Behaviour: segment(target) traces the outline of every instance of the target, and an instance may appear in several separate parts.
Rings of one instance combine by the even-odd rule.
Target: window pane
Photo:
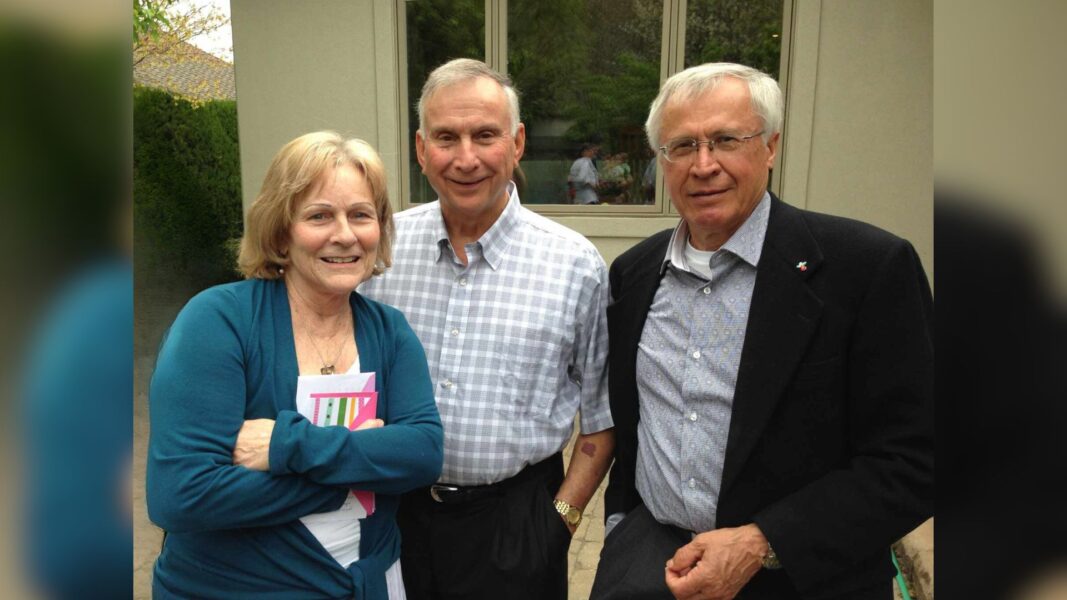
[[[778,79],[780,60],[783,0],[689,0],[687,4],[685,67],[711,62],[735,62],[758,69]]]
[[[409,202],[420,203],[435,201],[437,196],[422,173],[417,160],[414,139],[418,124],[416,105],[427,76],[434,68],[454,58],[471,58],[485,60],[485,0],[409,0],[403,3],[406,11],[406,25],[408,112],[408,133],[410,176]]]
[[[655,173],[649,168],[652,183],[644,186],[643,177],[653,156],[645,140],[643,124],[659,83],[663,0],[512,0],[508,1],[508,70],[520,94],[523,120],[527,128],[526,152],[520,164],[526,181],[520,192],[525,204],[604,204],[653,204]],[[596,154],[579,162],[582,145],[593,146],[586,154]],[[598,181],[596,188],[584,181]]]

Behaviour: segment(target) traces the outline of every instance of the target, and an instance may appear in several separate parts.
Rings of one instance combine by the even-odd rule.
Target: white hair
[[[511,136],[517,135],[518,127],[520,122],[519,99],[510,78],[497,72],[481,61],[465,58],[458,58],[450,61],[439,66],[431,72],[424,85],[417,106],[420,130],[426,133],[425,112],[425,106],[431,96],[441,88],[478,78],[487,78],[499,84],[505,93],[508,103]]]
[[[781,130],[784,107],[782,92],[777,82],[767,74],[747,66],[733,63],[707,63],[686,69],[669,77],[650,107],[650,112],[645,124],[646,133],[650,145],[654,151],[663,143],[659,139],[664,109],[673,99],[689,100],[713,89],[725,78],[736,78],[747,84],[753,109],[763,122],[763,138],[765,142]]]

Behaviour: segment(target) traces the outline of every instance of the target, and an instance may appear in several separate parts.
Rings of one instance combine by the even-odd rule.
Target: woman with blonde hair
[[[260,192],[248,213],[238,262],[245,281],[213,287],[197,295],[182,310],[163,341],[150,387],[151,432],[147,470],[147,498],[150,518],[169,533],[154,569],[153,593],[155,598],[404,598],[399,562],[400,538],[395,519],[399,493],[435,482],[441,470],[443,434],[422,346],[400,312],[355,293],[356,286],[390,266],[393,226],[382,161],[367,143],[328,131],[304,135],[284,145],[272,162]],[[361,402],[376,398],[366,422],[329,421],[298,407],[306,385],[322,391],[354,374],[369,382],[345,412],[344,404],[328,404],[345,415],[355,415]]]

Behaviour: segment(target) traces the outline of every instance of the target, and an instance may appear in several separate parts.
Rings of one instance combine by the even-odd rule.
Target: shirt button
[[[447,389],[452,387],[453,383],[450,379],[444,379],[440,384],[441,387]]]
[[[460,286],[466,286],[468,281],[467,280],[466,278],[460,278],[458,282]]]
[[[701,351],[697,350],[692,353],[692,357],[695,359],[699,359],[701,355]]]
[[[688,484],[690,488],[695,488],[696,486],[696,481],[693,477],[688,480]]]
[[[709,295],[711,292],[710,287],[706,287],[702,290],[705,295]]]
[[[694,412],[689,415],[689,420],[695,422],[698,418],[697,414]]]
[[[453,336],[458,336],[459,334],[459,329],[457,328],[453,328],[452,330],[451,328],[450,334]]]

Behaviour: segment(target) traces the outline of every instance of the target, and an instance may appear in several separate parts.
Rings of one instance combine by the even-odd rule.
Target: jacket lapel
[[[822,255],[799,211],[772,196],[772,207],[762,254],[758,266],[735,391],[721,486],[722,493],[726,492],[738,475],[759,439],[782,394],[801,360],[821,317],[823,304],[805,282],[817,269],[822,260]]]

